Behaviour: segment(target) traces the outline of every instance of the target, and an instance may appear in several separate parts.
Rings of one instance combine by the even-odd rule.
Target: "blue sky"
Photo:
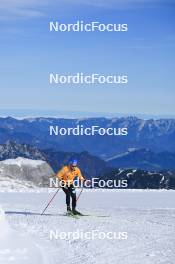
[[[80,112],[105,112],[112,113],[160,115],[175,115],[175,76],[174,72],[175,66],[175,1],[153,0],[96,0],[69,0],[61,1],[37,0],[1,0],[0,13],[0,109],[28,109],[34,111],[44,110],[45,111],[54,110]],[[129,83],[125,86],[103,85],[50,86],[48,82],[50,72],[55,72],[63,74],[74,74],[78,72],[107,74],[128,74]],[[49,33],[49,21],[58,21],[64,23],[73,23],[78,20],[88,21],[98,21],[104,23],[128,23],[129,29],[127,33]]]

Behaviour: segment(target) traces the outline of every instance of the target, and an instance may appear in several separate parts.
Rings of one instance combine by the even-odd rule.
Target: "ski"
[[[79,215],[76,215],[71,212],[66,212],[68,213],[64,214],[64,216],[73,217],[71,218],[79,219]]]
[[[107,215],[100,215],[86,214],[82,214],[78,216],[87,217],[94,217],[103,218],[110,217]]]
[[[103,215],[89,214],[81,214],[83,213],[77,214],[73,214],[71,211],[70,213],[60,214],[44,214],[41,216],[56,216],[54,217],[59,216],[67,216],[79,219],[82,217],[92,217],[103,218],[107,218],[111,216],[107,215]],[[39,213],[38,215],[40,215]]]

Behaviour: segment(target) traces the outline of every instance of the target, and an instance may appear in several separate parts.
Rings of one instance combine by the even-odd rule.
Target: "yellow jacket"
[[[70,184],[73,183],[75,177],[76,177],[77,175],[80,180],[85,180],[81,173],[80,169],[77,167],[75,167],[72,171],[70,167],[71,166],[64,166],[57,174],[56,176],[60,179],[59,180],[63,181]]]

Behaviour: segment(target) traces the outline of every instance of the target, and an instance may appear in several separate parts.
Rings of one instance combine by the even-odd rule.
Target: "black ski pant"
[[[73,185],[69,185],[71,186],[66,186],[62,188],[66,195],[66,202],[67,206],[70,206],[70,198],[72,198],[72,209],[75,209],[76,205],[76,194],[75,189]]]

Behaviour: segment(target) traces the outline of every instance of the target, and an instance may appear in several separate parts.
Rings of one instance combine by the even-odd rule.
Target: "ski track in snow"
[[[31,237],[47,256],[47,263],[83,264],[95,264],[99,263],[106,264],[110,263],[123,264],[175,264],[175,210],[168,200],[175,196],[175,192],[171,191],[159,192],[132,192],[113,192],[107,191],[103,193],[97,192],[88,192],[83,194],[80,200],[79,208],[83,213],[95,215],[109,215],[109,217],[98,217],[92,216],[80,217],[80,219],[74,219],[63,215],[65,211],[64,204],[64,194],[60,192],[43,217],[39,215],[46,203],[53,194],[43,193],[0,193],[0,198],[1,204],[6,212],[6,217],[9,223],[10,227],[20,233],[26,234]],[[127,232],[128,236],[127,240],[111,240],[107,239],[103,240],[89,240],[85,239],[73,240],[50,240],[49,237],[50,230],[66,231],[79,230],[87,231],[94,230],[104,231]],[[164,202],[161,209],[159,203],[162,198]],[[145,206],[146,202],[153,202]],[[125,196],[125,201],[122,200]]]

